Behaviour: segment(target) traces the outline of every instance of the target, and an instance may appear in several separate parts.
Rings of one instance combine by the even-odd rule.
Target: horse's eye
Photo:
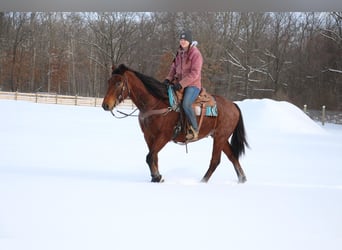
[[[116,86],[120,86],[122,82],[123,81],[118,81],[115,83]]]

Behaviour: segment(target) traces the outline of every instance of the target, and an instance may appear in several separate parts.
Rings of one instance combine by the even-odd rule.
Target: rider
[[[192,104],[198,96],[202,87],[201,82],[201,72],[202,68],[203,60],[200,50],[196,46],[197,42],[192,40],[192,34],[190,30],[185,30],[180,35],[180,45],[177,54],[172,63],[170,69],[169,73],[166,78],[164,82],[166,84],[173,83],[174,90],[178,91],[184,88],[184,93],[183,97],[182,106],[187,117],[191,124],[189,132],[186,136],[187,140],[198,140],[198,125],[196,117],[194,112],[192,108]]]

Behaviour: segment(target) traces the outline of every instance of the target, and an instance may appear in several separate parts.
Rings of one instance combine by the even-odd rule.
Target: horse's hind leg
[[[228,141],[224,144],[223,151],[227,156],[228,158],[232,163],[237,174],[239,183],[243,183],[247,181],[247,179],[243,170],[238,160],[234,155],[232,151],[231,147]]]
[[[201,181],[204,182],[208,182],[208,181],[216,169],[219,164],[221,160],[222,146],[219,146],[219,143],[214,139],[213,149],[212,154],[212,156],[209,167],[207,171]]]

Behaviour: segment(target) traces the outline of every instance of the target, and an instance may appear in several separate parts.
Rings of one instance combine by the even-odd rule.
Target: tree
[[[9,79],[10,89],[15,92],[18,88],[18,79],[20,75],[20,70],[21,68],[19,64],[21,60],[20,56],[21,56],[24,49],[22,46],[26,39],[28,34],[27,29],[25,29],[25,25],[28,19],[28,13],[14,12],[7,15],[7,28],[8,44],[11,44],[11,48],[7,47],[12,51],[8,51],[10,56],[10,72]]]
[[[115,12],[110,13],[90,12],[81,13],[57,12],[6,12],[0,14],[0,89],[5,90],[32,92],[43,91],[65,94],[92,96],[102,96],[113,64],[124,63],[136,70],[161,80],[165,78],[179,45],[179,32],[184,29],[191,29],[204,58],[202,74],[203,85],[211,92],[236,100],[247,98],[271,98],[290,101],[299,106],[307,104],[311,107],[327,106],[331,109],[336,108],[342,109],[342,27],[341,12],[301,12],[297,13],[281,12],[276,13],[230,12],[153,12],[149,13]]]

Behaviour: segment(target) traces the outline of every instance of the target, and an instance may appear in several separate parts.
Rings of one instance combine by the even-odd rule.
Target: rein
[[[121,119],[129,117],[137,117],[138,115],[133,114],[139,109],[135,108],[131,113],[126,113],[119,110],[116,110],[116,112],[117,112],[123,115],[124,116],[119,116],[115,115],[115,114],[112,109],[111,111],[110,111],[113,116],[118,119]]]
[[[157,115],[166,115],[173,110],[172,107],[168,107],[168,108],[159,109],[155,110],[150,110],[146,112],[142,113],[140,113],[143,120],[144,119],[150,117],[148,116]],[[119,110],[116,110],[116,112],[117,112],[123,115],[124,116],[117,116],[112,109],[111,111],[110,111],[114,118],[121,119],[129,117],[138,117],[139,115],[134,114],[138,109],[139,108],[135,108],[131,113],[126,113]]]
[[[150,117],[148,116],[157,115],[166,115],[173,110],[172,107],[167,107],[167,108],[151,110],[147,111],[143,113],[141,113],[141,117],[144,119]]]

